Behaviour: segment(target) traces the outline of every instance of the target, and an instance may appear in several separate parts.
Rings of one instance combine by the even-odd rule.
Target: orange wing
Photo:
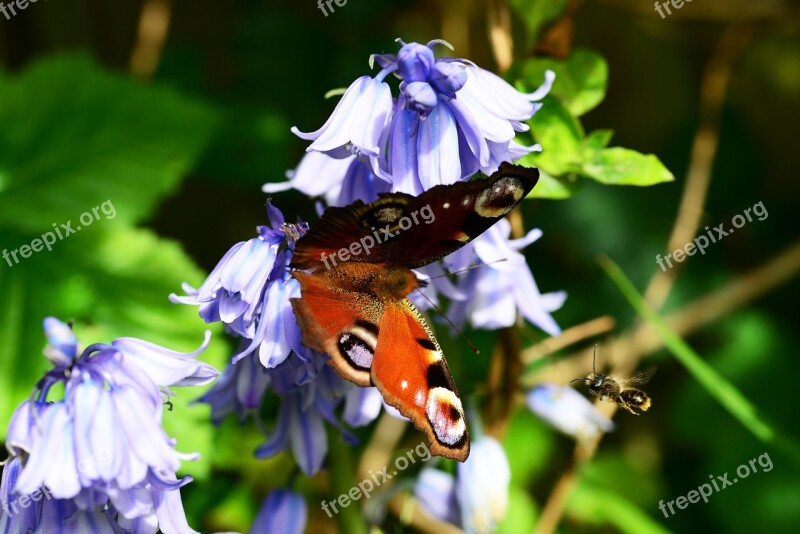
[[[378,342],[372,366],[372,380],[382,393],[386,402],[398,409],[402,414],[412,420],[416,426],[427,434],[431,453],[462,461],[469,456],[469,438],[463,408],[454,382],[438,342],[422,316],[410,300],[403,300],[387,303],[384,309]]]
[[[302,335],[303,343],[311,348],[328,354],[331,358],[329,362],[342,377],[361,386],[377,385],[387,403],[395,407],[428,435],[431,453],[462,461],[469,455],[469,440],[463,409],[456,387],[437,341],[418,310],[408,299],[382,299],[372,294],[343,288],[334,283],[339,273],[333,270],[325,275],[315,273],[291,272],[301,285],[302,298],[292,298],[292,304]]]

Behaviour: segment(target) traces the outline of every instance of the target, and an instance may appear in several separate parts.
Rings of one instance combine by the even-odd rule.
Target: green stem
[[[650,307],[618,265],[606,256],[598,258],[599,263],[636,312],[650,324],[661,338],[665,345],[681,364],[687,369],[706,391],[728,411],[747,429],[762,441],[780,446],[797,460],[800,460],[800,447],[780,436],[776,430],[759,415],[756,407],[734,386],[709,365],[675,332],[668,326],[657,312]]]
[[[353,448],[344,443],[337,431],[329,431],[329,452],[332,495],[331,499],[337,499],[343,495],[348,495],[351,489],[356,486],[355,476],[356,470],[354,459],[352,455]],[[347,497],[348,506],[344,507],[337,503],[338,514],[336,516],[341,531],[350,534],[368,534],[368,529],[360,512],[360,502],[351,500]]]

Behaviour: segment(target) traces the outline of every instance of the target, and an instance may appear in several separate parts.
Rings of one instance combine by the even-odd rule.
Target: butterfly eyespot
[[[499,217],[509,212],[521,198],[525,191],[519,178],[510,176],[500,178],[493,187],[485,189],[480,192],[475,203],[475,212],[482,217]]]
[[[370,370],[374,354],[374,349],[369,345],[367,341],[352,333],[343,333],[338,340],[338,346],[341,356],[347,360],[352,367],[362,370]]]
[[[450,205],[450,203],[448,202],[446,202],[442,205],[443,209],[449,209]]]
[[[443,388],[436,388],[429,391],[426,409],[426,415],[432,427],[438,442],[451,447],[456,448],[461,445],[466,436],[466,429],[461,402],[453,391]]]

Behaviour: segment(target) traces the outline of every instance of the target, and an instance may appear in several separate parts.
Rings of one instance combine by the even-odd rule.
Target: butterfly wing
[[[296,271],[291,274],[300,282],[302,297],[291,300],[302,335],[303,343],[316,350],[327,353],[331,358],[329,362],[343,377],[361,386],[377,385],[387,403],[395,407],[426,433],[433,453],[461,461],[465,460],[469,452],[469,440],[462,406],[456,387],[437,341],[421,314],[408,299],[384,299],[358,290],[359,285],[370,285],[370,271],[385,274],[379,266],[347,266],[320,273],[305,273]],[[342,271],[348,271],[347,281],[341,283]]]
[[[462,405],[455,384],[436,338],[415,306],[407,298],[386,304],[381,322],[380,332],[371,373],[373,383],[378,387],[387,403],[395,407],[421,430],[426,433],[432,453],[464,462],[469,453],[469,439]]]
[[[481,234],[515,207],[537,183],[539,170],[503,163],[498,170],[487,179],[436,186],[416,197],[401,193],[382,194],[378,200],[369,204],[358,201],[346,207],[327,208],[321,219],[298,242],[294,252],[292,266],[301,269],[333,268],[338,262],[399,263],[411,268],[428,264],[453,252]]]
[[[370,294],[336,286],[328,277],[295,271],[291,274],[300,282],[302,298],[292,298],[291,301],[302,336],[303,344],[317,351],[326,353],[332,358],[329,362],[342,376],[360,386],[371,386],[370,374],[373,358],[377,344],[378,328],[383,314],[383,304],[379,299]]]

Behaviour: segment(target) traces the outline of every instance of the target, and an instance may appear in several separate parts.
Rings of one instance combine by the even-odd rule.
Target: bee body
[[[653,366],[637,373],[629,379],[621,379],[597,373],[593,358],[593,372],[583,379],[575,379],[585,381],[591,393],[595,395],[601,400],[613,403],[634,415],[640,415],[648,410],[652,403],[650,396],[642,390],[628,386],[632,384],[643,385],[650,379],[657,369]]]

